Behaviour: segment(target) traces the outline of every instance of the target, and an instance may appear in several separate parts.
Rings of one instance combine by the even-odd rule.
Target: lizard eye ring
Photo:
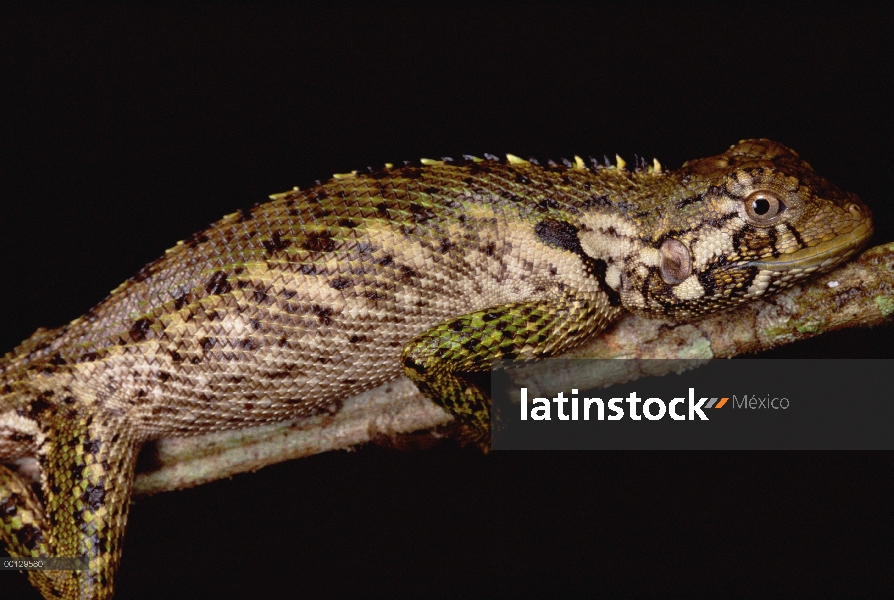
[[[785,211],[787,207],[780,197],[774,193],[766,190],[752,192],[744,201],[745,212],[748,219],[755,224],[762,224],[770,222],[775,219],[778,215]]]

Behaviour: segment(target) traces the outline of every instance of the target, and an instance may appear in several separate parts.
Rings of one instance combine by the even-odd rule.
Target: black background
[[[267,195],[367,165],[486,152],[555,159],[580,154],[658,157],[668,167],[720,152],[743,137],[767,137],[789,145],[840,187],[857,192],[877,215],[876,243],[894,240],[891,92],[891,8],[748,5],[737,9],[513,3],[482,7],[473,3],[401,4],[217,5],[6,8],[0,16],[0,135],[0,281],[2,350],[10,349],[39,326],[58,326],[76,317],[169,246],[229,212],[265,200]],[[497,453],[486,457],[449,446],[409,453],[376,448],[317,456],[188,490],[138,499],[131,512],[116,597],[492,597],[652,596],[730,597],[777,593],[818,597],[891,592],[890,563],[892,468],[891,453],[713,453],[701,452]],[[836,335],[781,350],[777,356],[891,356],[891,327]],[[37,597],[21,574],[0,573],[1,596]]]

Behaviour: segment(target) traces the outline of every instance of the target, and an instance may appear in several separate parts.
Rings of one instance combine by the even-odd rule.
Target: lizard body
[[[760,297],[841,263],[865,244],[872,232],[870,212],[859,200],[821,178],[791,150],[767,140],[747,140],[720,155],[687,163],[677,171],[663,172],[657,162],[649,168],[574,163],[541,165],[514,157],[433,161],[341,176],[312,188],[273,195],[272,201],[230,215],[174,247],[122,285],[85,315],[56,330],[40,330],[0,361],[0,462],[36,456],[42,469],[39,493],[14,469],[0,464],[0,535],[13,556],[87,556],[88,571],[31,571],[31,580],[47,598],[110,598],[127,514],[136,453],[143,442],[163,436],[189,435],[308,416],[404,373],[427,395],[459,419],[481,446],[489,437],[488,398],[457,373],[486,369],[497,358],[538,358],[561,352],[606,328],[626,310],[688,320]]]

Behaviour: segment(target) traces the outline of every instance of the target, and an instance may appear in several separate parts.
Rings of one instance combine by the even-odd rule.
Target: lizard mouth
[[[821,268],[830,267],[845,259],[866,243],[873,233],[873,227],[871,222],[863,222],[853,230],[812,247],[802,249],[793,253],[777,257],[750,262],[748,266],[756,266],[769,271],[786,271],[794,269],[806,269],[814,267]]]

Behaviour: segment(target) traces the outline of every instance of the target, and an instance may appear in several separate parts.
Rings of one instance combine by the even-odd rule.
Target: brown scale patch
[[[329,273],[327,270],[320,266],[312,263],[303,263],[297,270],[298,273],[305,275],[328,275]]]
[[[146,339],[151,329],[151,321],[146,318],[141,318],[134,322],[129,332],[130,338],[134,343],[140,342]]]
[[[331,233],[327,231],[320,232],[313,232],[309,233],[301,245],[307,251],[316,253],[333,251],[336,247],[336,243],[332,238]]]
[[[94,351],[90,351],[81,356],[77,361],[79,363],[86,363],[95,361],[99,358],[99,354]]]
[[[210,295],[221,295],[230,293],[233,289],[231,284],[227,280],[227,274],[223,271],[217,271],[208,281],[205,287],[206,292]]]
[[[370,289],[364,292],[363,297],[367,300],[374,302],[381,300],[386,300],[389,296],[374,289]]]
[[[409,203],[409,209],[413,220],[417,223],[421,224],[437,217],[435,212],[431,210],[431,209],[414,202]]]
[[[184,245],[191,249],[195,248],[197,245],[205,243],[209,241],[208,236],[203,232],[199,232],[194,234],[184,242]]]
[[[332,321],[331,317],[338,314],[331,307],[325,307],[315,304],[310,307],[310,312],[317,317],[321,325],[330,325]]]
[[[413,283],[415,279],[419,279],[420,275],[416,270],[404,265],[398,266],[400,273],[400,282],[406,285]]]
[[[352,280],[340,277],[335,279],[328,282],[328,285],[332,288],[338,290],[343,290],[348,287],[352,285]]]
[[[268,254],[272,254],[284,250],[292,245],[292,241],[288,239],[284,239],[282,233],[277,231],[272,234],[270,239],[262,241],[262,244]]]

